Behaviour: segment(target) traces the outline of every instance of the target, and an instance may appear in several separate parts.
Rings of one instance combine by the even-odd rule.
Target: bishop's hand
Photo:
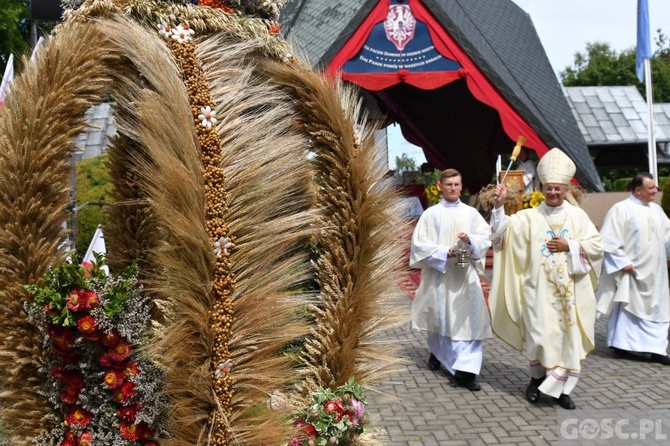
[[[503,206],[507,193],[507,189],[504,184],[499,184],[495,186],[494,191],[494,195],[495,201],[494,199],[495,208],[499,208]]]
[[[545,243],[550,252],[554,253],[555,252],[569,252],[569,243],[567,239],[560,237],[556,237]]]

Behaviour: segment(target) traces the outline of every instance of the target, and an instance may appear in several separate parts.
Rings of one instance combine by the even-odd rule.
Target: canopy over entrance
[[[428,161],[437,168],[455,167],[463,173],[466,185],[472,193],[491,181],[498,153],[510,153],[519,135],[526,138],[525,146],[534,150],[540,157],[553,147],[561,147],[578,165],[577,179],[588,189],[603,190],[584,141],[544,52],[528,15],[509,0],[423,0],[381,0],[362,2],[339,1],[336,9],[341,17],[329,22],[329,12],[333,12],[333,1],[303,0],[284,12],[286,34],[306,47],[310,59],[330,73],[358,85],[372,96],[391,122],[398,122],[406,139],[423,148]],[[319,32],[309,39],[315,14],[320,14]],[[310,48],[317,37],[326,41],[326,46]]]

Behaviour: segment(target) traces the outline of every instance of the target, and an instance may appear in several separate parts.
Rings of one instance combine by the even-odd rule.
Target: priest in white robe
[[[574,163],[560,149],[552,149],[538,163],[537,169],[545,199],[538,207],[524,210],[507,217],[502,206],[507,192],[503,184],[496,186],[496,206],[492,213],[491,225],[494,256],[493,280],[489,300],[492,328],[496,335],[518,350],[524,351],[529,361],[531,380],[526,390],[526,398],[535,404],[542,393],[554,397],[562,408],[571,410],[576,407],[570,395],[580,376],[581,362],[594,347],[594,331],[596,307],[595,293],[602,262],[601,236],[584,211],[566,201],[568,186],[576,170]]]
[[[433,371],[443,367],[454,377],[455,383],[472,391],[481,390],[476,378],[481,370],[484,340],[492,337],[488,312],[478,273],[483,272],[486,253],[490,246],[489,235],[489,226],[477,210],[461,202],[459,198],[462,188],[462,175],[454,169],[446,169],[437,184],[444,198],[437,204],[427,209],[420,218],[413,233],[410,257],[410,267],[421,268],[421,280],[411,307],[411,328],[427,331],[427,341],[430,351],[429,366]],[[472,251],[465,266],[458,265],[454,250],[463,247]]]
[[[528,194],[533,192],[539,187],[539,182],[537,178],[536,165],[535,161],[530,156],[530,151],[526,148],[521,148],[519,155],[519,163],[517,169],[524,171],[523,179],[524,185],[523,193]]]
[[[630,352],[650,354],[651,361],[670,366],[670,358],[667,354],[668,342],[668,330],[670,326],[670,294],[668,283],[667,259],[670,247],[670,221],[660,206],[652,202],[658,190],[652,174],[639,172],[628,185],[631,192],[629,198],[615,204],[606,215],[601,232],[605,254],[603,272],[598,293],[598,315],[604,314],[609,316],[607,328],[607,345],[616,349],[620,356],[628,356]]]

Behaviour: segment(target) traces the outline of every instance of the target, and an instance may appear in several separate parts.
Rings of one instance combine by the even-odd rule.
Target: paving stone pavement
[[[454,386],[444,371],[430,371],[426,365],[429,354],[424,333],[410,330],[404,325],[391,331],[385,335],[398,346],[400,356],[406,360],[401,372],[391,377],[386,381],[366,390],[371,426],[383,431],[379,438],[385,445],[430,446],[485,445],[542,445],[558,443],[558,411],[566,412],[551,398],[544,395],[537,406],[525,401],[524,392],[529,380],[527,361],[524,356],[495,337],[485,343],[482,371],[479,380],[483,390],[474,393]],[[579,411],[630,410],[664,410],[670,415],[670,367],[647,362],[617,359],[605,345],[605,320],[596,322],[596,349],[582,362],[582,377],[571,395]],[[396,304],[405,307],[409,318],[410,300],[402,297]]]

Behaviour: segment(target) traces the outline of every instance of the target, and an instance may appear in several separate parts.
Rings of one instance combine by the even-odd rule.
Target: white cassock
[[[598,294],[598,315],[608,315],[607,342],[609,346],[631,351],[667,355],[668,329],[670,325],[670,292],[668,286],[667,260],[670,247],[670,221],[660,206],[654,203],[645,203],[632,196],[615,204],[606,215],[601,232],[605,254],[605,261]],[[633,274],[625,273],[621,269],[632,264],[635,270]]]
[[[427,209],[420,218],[413,233],[410,257],[410,267],[421,268],[421,280],[411,307],[412,318],[411,323],[412,328],[427,331],[429,349],[452,374],[458,371],[480,374],[484,340],[492,337],[488,313],[478,273],[483,271],[486,252],[490,246],[489,237],[489,226],[477,210],[460,202],[450,203],[444,200]],[[467,267],[456,266],[456,257],[446,258],[450,248],[457,248],[460,242],[456,235],[462,232],[468,234],[473,257]]]
[[[584,211],[566,202],[557,207],[549,207],[543,202],[538,207],[521,211],[508,217],[502,209],[494,209],[491,222],[494,257],[494,270],[489,302],[492,327],[497,336],[518,350],[526,352],[532,378],[545,378],[539,391],[554,397],[571,393],[580,375],[581,361],[594,347],[595,297],[602,261],[601,236]],[[550,253],[545,243],[554,237],[562,237],[568,240],[570,251]]]

